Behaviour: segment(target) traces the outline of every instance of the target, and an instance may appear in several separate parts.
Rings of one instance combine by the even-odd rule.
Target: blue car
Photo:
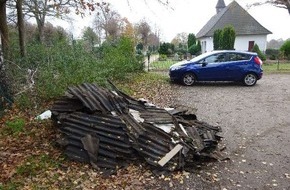
[[[183,61],[175,64],[170,67],[169,73],[171,81],[181,82],[183,84],[187,86],[191,86],[198,81],[234,81],[243,82],[247,86],[254,86],[258,80],[262,78],[263,73],[262,66],[263,63],[256,53],[252,52],[246,52],[231,50],[222,50],[220,51],[214,51],[202,54],[188,61]]]

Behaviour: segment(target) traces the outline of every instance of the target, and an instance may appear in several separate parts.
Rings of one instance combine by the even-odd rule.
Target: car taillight
[[[254,62],[259,65],[262,65],[263,63],[261,59],[257,56],[255,57],[254,58]]]

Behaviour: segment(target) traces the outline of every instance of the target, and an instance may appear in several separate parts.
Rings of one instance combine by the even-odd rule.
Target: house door
[[[249,41],[248,47],[248,51],[251,51],[253,49],[254,45],[255,42],[253,41]]]

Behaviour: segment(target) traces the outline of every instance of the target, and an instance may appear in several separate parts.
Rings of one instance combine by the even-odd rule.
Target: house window
[[[253,49],[255,41],[249,41],[248,47],[248,51],[251,51]]]

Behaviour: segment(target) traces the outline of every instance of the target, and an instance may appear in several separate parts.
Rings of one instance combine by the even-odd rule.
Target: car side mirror
[[[204,67],[208,64],[205,62],[204,62],[202,63],[202,67]]]

